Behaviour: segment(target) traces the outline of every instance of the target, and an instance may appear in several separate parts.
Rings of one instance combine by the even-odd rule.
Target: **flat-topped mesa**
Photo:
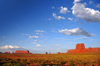
[[[69,53],[79,53],[92,52],[100,52],[100,47],[96,48],[90,48],[92,47],[86,48],[85,47],[84,43],[80,43],[76,45],[76,49],[71,49],[66,52]]]
[[[85,49],[85,47],[84,43],[79,43],[76,45],[76,49],[81,50]]]
[[[9,54],[10,54],[10,50],[9,52],[7,51],[4,53]]]
[[[50,52],[49,54],[51,54]]]
[[[57,52],[57,54],[60,54],[60,52]]]
[[[30,52],[27,50],[16,50],[15,54],[16,53],[23,53],[28,54]]]

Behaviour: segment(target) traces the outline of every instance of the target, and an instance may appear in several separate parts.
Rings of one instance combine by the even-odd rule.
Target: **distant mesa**
[[[7,51],[6,50],[5,54],[10,54],[10,50],[9,52]]]
[[[46,54],[48,54],[47,51]]]
[[[50,52],[49,54],[51,54]]]
[[[14,51],[11,53],[14,54]]]
[[[0,53],[2,53],[1,51]]]
[[[60,54],[60,52],[57,52],[57,54]]]
[[[16,49],[15,54],[33,54],[31,53],[27,50],[17,50]]]
[[[15,53],[14,52],[14,51],[11,53],[9,52],[11,51],[7,51],[4,53],[0,52],[0,54],[29,54],[33,54],[31,53],[27,50],[16,50]]]
[[[66,53],[79,53],[92,52],[97,52],[95,51],[100,52],[100,47],[98,48],[94,48],[88,47],[90,48],[85,48],[85,47],[84,43],[80,43],[76,45],[76,49],[67,50],[69,51]]]
[[[84,43],[78,43],[77,45],[76,43],[76,48],[75,49],[71,49],[69,50],[65,53],[56,52],[58,53],[56,54],[60,54],[73,53],[80,53],[93,52],[100,52],[100,47],[98,48],[94,48],[88,47],[90,48],[85,48],[85,47]],[[27,50],[16,50],[15,53],[13,51],[12,54],[33,54],[31,53]],[[10,51],[6,51],[5,54],[11,54]],[[45,52],[45,54],[48,54],[48,52]],[[1,52],[0,52],[1,54],[3,53]],[[49,54],[51,54],[50,52]]]

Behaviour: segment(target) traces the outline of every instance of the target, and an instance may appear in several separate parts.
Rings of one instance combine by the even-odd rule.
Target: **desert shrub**
[[[10,63],[5,63],[2,65],[7,66],[12,66],[14,64]]]
[[[97,62],[100,63],[100,61]]]
[[[24,64],[20,63],[14,63],[14,66],[22,66]]]
[[[70,66],[74,66],[74,63],[70,62],[69,65]]]

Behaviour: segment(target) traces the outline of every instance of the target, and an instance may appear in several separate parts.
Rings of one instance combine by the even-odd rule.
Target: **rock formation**
[[[11,53],[14,54],[14,51]]]
[[[80,43],[76,45],[76,49],[82,50],[85,49],[85,45],[82,43]]]
[[[1,51],[0,53],[2,53]]]
[[[76,45],[76,49],[67,50],[69,51],[66,53],[82,53],[89,52],[93,52],[97,51],[98,52],[99,51],[100,53],[100,48],[94,48],[88,47],[90,48],[85,48],[85,47],[84,43],[80,43]]]
[[[57,54],[60,54],[60,52],[57,52]]]
[[[16,50],[16,52],[14,53],[21,54],[30,54],[28,50]]]
[[[10,50],[9,52],[7,51],[4,53],[9,54],[10,54]]]
[[[46,54],[48,54],[47,51]]]
[[[49,54],[51,54],[50,52]]]

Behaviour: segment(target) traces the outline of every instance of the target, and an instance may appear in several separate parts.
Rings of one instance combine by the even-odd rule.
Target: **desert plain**
[[[15,54],[14,52],[12,53],[1,53],[0,56],[0,66],[100,66],[100,48],[94,48],[88,47],[90,48],[85,48],[85,46],[82,42],[81,44],[77,44],[76,47],[76,49],[72,49],[68,50],[69,51],[65,53],[61,53],[59,52],[55,54],[49,53],[49,55],[46,51],[46,54],[33,54],[28,51],[16,50]]]

